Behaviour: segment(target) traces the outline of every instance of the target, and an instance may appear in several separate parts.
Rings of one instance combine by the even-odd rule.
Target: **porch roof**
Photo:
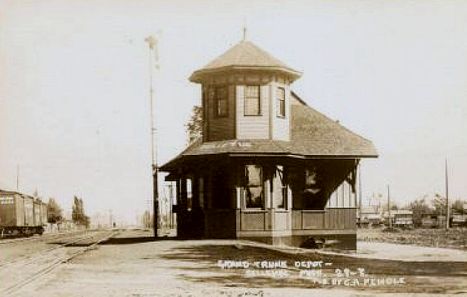
[[[199,139],[189,146],[181,153],[176,157],[161,167],[161,171],[169,171],[184,158],[189,157],[225,154],[246,156],[277,155],[305,158],[361,158],[378,157],[377,152],[372,142],[353,132],[314,109],[302,103],[302,104],[291,104],[291,141],[282,141],[265,139],[263,140],[237,140],[239,139],[221,141],[203,142]]]

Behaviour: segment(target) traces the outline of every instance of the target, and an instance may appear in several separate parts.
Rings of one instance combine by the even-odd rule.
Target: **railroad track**
[[[48,234],[37,237],[26,237],[11,239],[1,239],[0,241],[0,245],[7,244],[23,243],[26,242],[45,241],[50,239],[59,238],[65,235],[73,235],[86,232],[86,230],[80,230],[82,231],[67,232]]]
[[[84,233],[83,236],[79,237],[75,239],[69,237],[72,237],[77,234],[74,234],[68,237],[62,238],[52,238],[54,239],[67,240],[72,239],[71,241],[67,241],[63,243],[58,243],[57,245],[45,250],[40,250],[31,254],[28,254],[21,256],[18,257],[13,260],[9,261],[4,261],[0,262],[0,269],[4,269],[4,267],[9,265],[23,261],[26,259],[38,259],[48,254],[48,253],[61,248],[74,245],[84,241],[88,239],[90,239],[96,234],[90,233]]]
[[[68,242],[43,252],[36,257],[29,259],[24,259],[3,265],[8,269],[1,268],[0,274],[7,273],[12,276],[13,269],[18,274],[19,271],[19,278],[12,283],[7,284],[5,288],[0,291],[0,296],[5,296],[10,295],[18,291],[25,286],[42,277],[49,273],[62,264],[67,262],[78,256],[83,254],[88,251],[97,247],[97,245],[118,234],[120,231],[108,231],[101,234],[94,234]],[[73,246],[74,244],[85,241],[88,240],[88,242],[82,246]],[[70,246],[74,249],[71,253],[66,253]]]

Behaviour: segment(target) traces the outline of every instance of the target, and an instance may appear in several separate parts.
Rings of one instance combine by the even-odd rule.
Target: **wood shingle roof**
[[[200,82],[202,77],[207,74],[211,74],[225,71],[240,70],[279,71],[286,74],[293,80],[301,76],[300,72],[295,70],[249,41],[241,41],[223,54],[209,63],[201,69],[195,71],[190,77],[190,81],[195,82]]]
[[[306,158],[359,158],[378,157],[377,152],[372,142],[347,129],[343,126],[314,109],[304,104],[302,100],[292,92],[292,96],[296,97],[295,104],[291,104],[291,141],[282,141],[265,139],[257,140],[230,140],[206,142],[199,140],[195,142],[187,148],[173,160],[162,166],[162,170],[170,168],[172,163],[184,157],[222,154],[239,155],[245,156],[250,155],[258,156],[263,155],[279,155]]]

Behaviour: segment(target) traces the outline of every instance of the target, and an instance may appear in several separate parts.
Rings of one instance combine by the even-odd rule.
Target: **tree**
[[[83,200],[75,196],[74,195],[74,199],[72,209],[72,221],[78,225],[83,225],[87,227],[85,228],[88,228],[90,224],[90,219],[89,217],[85,215],[84,211]]]
[[[186,125],[188,140],[189,144],[191,144],[198,139],[202,137],[203,125],[203,108],[200,106],[194,106],[192,110],[192,114],[190,119]]]
[[[435,213],[438,215],[442,215],[446,216],[446,213],[447,199],[438,194],[435,194],[435,198],[433,200],[433,205],[435,209]]]
[[[413,213],[413,221],[415,226],[417,227],[421,226],[422,222],[422,215],[425,214],[430,213],[433,211],[432,210],[428,204],[425,199],[425,197],[418,199],[410,203],[408,207]]]
[[[63,218],[62,211],[61,207],[58,204],[54,198],[49,198],[49,200],[47,206],[48,218],[48,222],[53,224],[61,222]]]
[[[152,228],[152,220],[150,212],[147,210],[146,210],[143,215],[142,218],[142,223],[145,229],[146,228]]]
[[[399,208],[398,204],[396,202],[392,202],[391,200],[390,204],[390,208],[391,212],[393,210],[398,210]],[[383,211],[387,211],[388,210],[388,206],[387,203],[383,204],[382,207]]]

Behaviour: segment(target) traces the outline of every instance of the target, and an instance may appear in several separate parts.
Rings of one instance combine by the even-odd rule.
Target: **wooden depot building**
[[[181,238],[233,238],[254,240],[274,244],[283,244],[299,246],[312,246],[317,243],[333,243],[336,248],[356,249],[356,184],[358,164],[362,158],[378,157],[372,142],[354,133],[309,106],[291,90],[291,84],[302,75],[249,41],[242,41],[192,75],[189,81],[201,84],[203,115],[203,136],[159,169],[169,173],[165,180],[175,181],[177,186],[177,235]]]

